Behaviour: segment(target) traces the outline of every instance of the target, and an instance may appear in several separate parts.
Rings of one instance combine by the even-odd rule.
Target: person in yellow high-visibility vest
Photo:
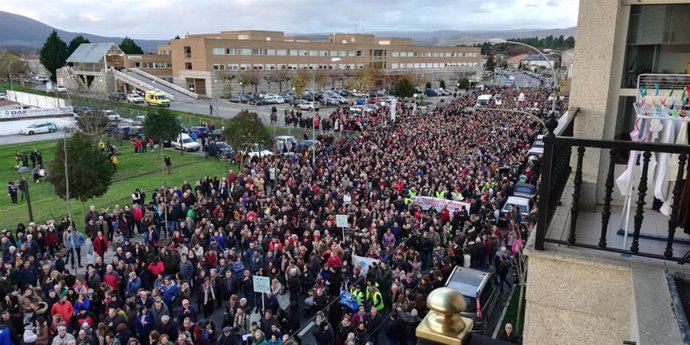
[[[116,155],[112,155],[111,158],[111,162],[115,170],[117,170],[118,160],[117,156]]]
[[[367,288],[367,302],[378,311],[383,311],[384,307],[384,304],[382,295],[378,288],[371,286]]]
[[[355,284],[350,290],[350,294],[355,298],[359,305],[362,305],[363,301],[364,295],[359,284]]]

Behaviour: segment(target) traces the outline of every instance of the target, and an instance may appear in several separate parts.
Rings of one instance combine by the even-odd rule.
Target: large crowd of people
[[[100,210],[92,206],[83,220],[64,219],[19,225],[15,231],[0,232],[2,257],[0,287],[2,322],[13,344],[60,345],[172,345],[299,344],[298,329],[314,316],[313,344],[358,345],[376,341],[377,336],[399,344],[416,340],[414,330],[428,311],[425,298],[433,289],[442,286],[455,265],[495,271],[502,287],[511,280],[508,275],[514,243],[526,237],[529,221],[511,209],[506,225],[499,222],[500,209],[521,176],[538,176],[538,162],[526,159],[530,144],[542,128],[530,118],[499,112],[471,113],[463,111],[482,93],[502,94],[502,108],[523,109],[541,116],[549,106],[545,89],[496,88],[467,94],[443,102],[428,114],[419,115],[412,104],[400,105],[396,121],[383,130],[365,131],[357,138],[344,137],[318,148],[315,165],[308,153],[289,156],[278,155],[252,160],[222,176],[205,176],[196,181],[181,181],[179,186],[132,193],[132,202]],[[471,207],[458,212],[420,208],[413,196],[426,196],[467,202]],[[269,277],[270,293],[262,294],[254,291],[253,276]],[[369,258],[373,263],[366,268],[353,263],[353,256]],[[338,228],[335,215],[348,215],[348,229]],[[343,292],[354,298],[354,305],[340,303]],[[377,120],[387,115],[384,107],[370,117]],[[250,321],[258,311],[260,320]]]

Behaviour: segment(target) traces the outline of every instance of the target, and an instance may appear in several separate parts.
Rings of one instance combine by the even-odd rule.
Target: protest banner
[[[470,207],[470,203],[459,201],[450,200],[431,197],[415,196],[413,199],[414,203],[420,206],[425,211],[433,208],[437,211],[441,211],[446,206],[450,212],[461,212],[463,205],[469,213]]]

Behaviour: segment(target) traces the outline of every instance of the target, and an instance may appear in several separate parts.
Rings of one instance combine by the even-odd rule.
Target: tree
[[[81,201],[82,211],[84,211],[84,203],[90,199],[104,195],[111,184],[115,170],[109,158],[99,151],[98,144],[90,137],[78,131],[73,136],[66,140],[67,150],[67,173],[69,177],[69,199],[75,199]],[[67,200],[67,179],[65,175],[65,154],[64,141],[57,142],[56,156],[49,164],[49,174],[47,180],[53,185],[55,193],[62,199]]]
[[[9,53],[4,52],[0,54],[0,76],[4,78],[9,76],[10,72],[13,77],[24,75],[28,72],[28,65],[26,61],[21,59],[19,56]]]
[[[143,124],[145,136],[148,137],[153,138],[158,141],[161,146],[165,140],[173,140],[180,132],[181,127],[179,118],[172,114],[171,110],[160,108],[155,111],[148,113]]]
[[[252,84],[253,75],[246,73],[241,73],[238,78],[238,82],[241,86],[242,92],[244,93],[245,88],[250,85]]]
[[[71,40],[68,46],[68,57],[82,44],[92,43],[90,41],[81,35],[78,35]]]
[[[102,114],[104,110],[112,109],[106,102],[94,100],[82,105],[88,106],[91,111],[86,113],[82,112],[78,114],[77,125],[80,131],[87,136],[95,139],[104,136],[110,128],[110,124],[107,117]]]
[[[442,89],[446,89],[446,85],[445,80],[439,80],[439,87]]]
[[[460,89],[469,89],[470,86],[470,82],[468,78],[462,78],[458,80],[459,88]]]
[[[251,145],[255,143],[268,148],[272,147],[273,139],[269,131],[260,118],[257,113],[246,110],[242,110],[234,117],[225,122],[223,134],[229,144],[237,150],[242,151],[249,149]]]
[[[122,51],[126,54],[143,54],[143,50],[138,46],[134,40],[126,36],[125,36],[119,46]]]
[[[59,36],[54,29],[50,35],[49,35],[40,52],[40,63],[50,72],[52,81],[56,81],[56,70],[64,66],[68,57],[68,49],[67,45]]]
[[[496,66],[494,59],[495,58],[491,55],[489,55],[486,62],[484,66],[484,69],[487,71],[493,72]]]
[[[308,73],[304,70],[299,70],[292,80],[292,86],[294,89],[295,95],[295,99],[301,99],[303,92],[307,85],[310,81],[310,77]]]
[[[411,97],[413,96],[415,92],[415,88],[412,82],[407,78],[402,78],[396,83],[394,92],[397,97]]]

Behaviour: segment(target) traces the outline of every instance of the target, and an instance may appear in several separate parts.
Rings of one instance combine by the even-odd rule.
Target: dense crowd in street
[[[253,160],[221,177],[205,176],[196,181],[181,181],[180,186],[132,193],[132,202],[103,209],[91,207],[83,220],[60,219],[25,225],[0,233],[2,257],[0,288],[2,318],[13,344],[60,345],[227,345],[244,344],[270,345],[299,343],[298,329],[314,316],[314,344],[358,345],[376,341],[377,335],[385,336],[391,343],[402,344],[415,342],[414,330],[427,312],[426,297],[433,289],[442,286],[455,265],[494,270],[501,288],[512,283],[508,275],[513,246],[526,238],[528,221],[512,208],[506,225],[498,224],[500,210],[521,175],[530,180],[539,174],[538,161],[527,160],[527,151],[541,127],[530,118],[498,112],[469,113],[462,110],[474,104],[478,92],[471,92],[445,102],[427,115],[416,114],[412,105],[400,106],[396,122],[383,130],[363,132],[359,138],[343,138],[319,148],[314,166],[308,153],[289,157],[279,155]],[[488,92],[500,93],[504,108],[528,109],[538,116],[550,107],[546,89],[497,88]],[[413,201],[416,195],[468,202],[470,208],[454,213],[445,208],[424,210]],[[254,291],[253,276],[270,277],[271,292],[263,295]],[[349,228],[344,231],[335,224],[337,214],[348,215]],[[353,264],[353,255],[374,260],[369,268]],[[343,291],[354,297],[354,306],[339,303]],[[370,117],[377,120],[386,115],[386,108]],[[261,320],[250,323],[250,316],[258,311]],[[327,118],[338,119],[337,112]]]

